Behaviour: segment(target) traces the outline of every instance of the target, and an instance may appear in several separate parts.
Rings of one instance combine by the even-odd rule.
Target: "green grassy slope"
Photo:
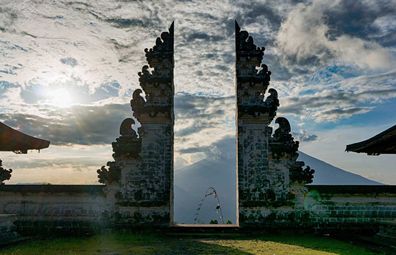
[[[86,237],[66,237],[50,239],[32,240],[9,247],[0,250],[0,255],[66,255],[86,255],[90,254],[116,255],[157,254],[161,255],[174,254],[239,254],[302,255],[318,254],[325,255],[335,254],[346,255],[353,255],[357,254],[361,255],[378,254],[367,250],[362,247],[356,246],[349,243],[329,238],[310,235],[284,235],[280,234],[272,235],[246,235],[240,234],[236,235],[218,236],[214,234],[205,236],[181,235],[174,234],[170,235],[158,233],[118,233],[98,234],[94,236]]]

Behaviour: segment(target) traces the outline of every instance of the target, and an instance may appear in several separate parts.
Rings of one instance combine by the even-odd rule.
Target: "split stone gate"
[[[120,136],[112,143],[114,161],[109,162],[98,171],[99,181],[105,185],[0,185],[0,214],[12,214],[17,216],[16,223],[20,231],[35,231],[39,229],[89,229],[106,226],[137,226],[166,227],[172,225],[173,201],[174,98],[174,25],[172,24],[168,32],[163,32],[151,49],[145,49],[147,63],[138,74],[141,89],[136,89],[133,93],[131,104],[133,116],[142,124],[137,133],[132,127],[135,122],[133,118],[125,118],[120,127]],[[238,212],[237,223],[240,227],[269,228],[305,228],[326,229],[333,228],[376,229],[383,221],[396,219],[396,186],[333,186],[305,185],[312,182],[313,170],[297,160],[299,143],[293,139],[289,122],[285,117],[275,118],[279,103],[277,92],[273,87],[268,89],[271,73],[266,65],[262,64],[264,49],[255,45],[252,37],[235,23],[237,126],[237,182]],[[269,125],[274,119],[278,127],[274,132]],[[141,97],[144,90],[145,98]]]
[[[172,218],[173,190],[173,154],[174,132],[174,85],[173,81],[174,61],[174,25],[172,24],[168,32],[163,32],[153,48],[145,50],[147,63],[138,74],[141,88],[134,91],[131,106],[134,117],[142,124],[137,133],[130,127],[135,121],[131,118],[125,119],[121,125],[119,138],[113,144],[115,162],[108,162],[109,169],[103,168],[99,173],[103,182],[114,191],[120,219],[128,220],[136,207],[145,208],[140,216],[149,221],[156,219],[159,223],[168,224]],[[297,156],[298,142],[293,140],[289,123],[286,118],[280,117],[275,120],[279,127],[274,133],[269,125],[275,117],[279,102],[277,92],[274,88],[268,89],[271,73],[262,61],[265,49],[255,46],[252,37],[235,23],[236,69],[237,103],[238,180],[239,212],[241,224],[255,224],[269,213],[266,208],[290,205],[297,194],[293,190],[293,184],[303,185],[312,181],[313,171],[308,168],[303,169],[304,162],[296,162]],[[141,96],[143,90],[146,98]]]

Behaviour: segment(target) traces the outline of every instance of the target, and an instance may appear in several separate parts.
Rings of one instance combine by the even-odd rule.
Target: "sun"
[[[57,89],[50,90],[46,93],[47,101],[50,104],[61,108],[65,108],[70,107],[73,105],[74,101],[73,96],[67,89],[63,88],[55,88]]]

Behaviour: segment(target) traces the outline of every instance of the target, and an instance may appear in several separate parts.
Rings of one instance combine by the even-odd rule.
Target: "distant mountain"
[[[308,155],[300,151],[298,159],[300,161],[304,161],[306,165],[308,165],[315,170],[314,179],[312,184],[323,185],[381,185],[383,184],[366,178],[356,174],[352,173],[336,167],[327,163],[323,161]]]
[[[206,192],[209,187],[214,187],[218,193],[224,217],[224,221],[231,220],[232,224],[236,222],[236,180],[235,158],[231,154],[227,157],[207,158],[179,169],[175,170],[174,207],[174,218],[176,223],[194,223],[194,217],[198,211],[198,223],[207,223],[212,219],[220,220],[216,212],[217,202],[212,195],[203,200],[200,210],[198,210],[200,202],[204,197]],[[308,165],[315,170],[315,172],[313,184],[334,185],[381,185],[379,183],[341,169],[299,151],[299,156],[298,160],[304,161]]]
[[[205,196],[206,191],[210,187],[214,187],[219,197],[225,221],[229,220],[234,223],[236,222],[236,178],[235,159],[222,158],[212,159],[208,158],[182,168],[175,171],[174,182],[175,180],[174,199],[174,209],[175,221],[178,223],[194,223],[194,217],[201,201]],[[220,221],[219,217],[216,212],[217,200],[212,196],[208,196],[203,202],[198,217],[198,222],[203,223],[208,223],[213,219]]]

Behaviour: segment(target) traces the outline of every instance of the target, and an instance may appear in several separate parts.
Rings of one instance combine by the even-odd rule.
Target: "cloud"
[[[26,1],[22,2],[4,1],[0,17],[0,27],[4,27],[0,41],[0,109],[1,117],[13,125],[38,136],[47,136],[56,144],[110,144],[118,134],[119,123],[131,114],[128,103],[132,91],[139,86],[137,74],[146,63],[144,49],[153,47],[157,38],[175,19],[175,67],[174,84],[177,95],[175,101],[175,154],[183,155],[180,162],[190,163],[201,157],[213,154],[212,147],[225,137],[235,136],[235,78],[234,19],[252,35],[257,45],[266,47],[264,61],[272,71],[271,86],[279,92],[281,106],[277,113],[293,119],[293,130],[301,141],[317,142],[321,137],[314,127],[320,123],[330,123],[336,128],[339,120],[371,111],[388,100],[395,100],[395,50],[394,1],[296,1],[292,0],[274,1],[182,1],[159,1],[153,2],[131,1],[98,1],[94,4],[76,1],[61,0],[54,2]],[[59,89],[65,89],[72,96],[74,107],[63,109],[54,106],[57,99],[48,94]]]
[[[0,31],[4,32],[8,30],[12,29],[12,26],[17,18],[17,16],[16,12],[11,9],[2,7],[0,7]]]
[[[132,115],[129,105],[124,105],[110,104],[112,105],[94,106],[75,106],[66,111],[59,111],[50,118],[46,118],[35,115],[19,113],[13,114],[0,114],[0,119],[6,124],[28,134],[48,140],[54,145],[66,145],[79,144],[83,145],[110,144],[119,136],[118,130],[122,120]]]
[[[125,99],[131,93],[121,91],[121,85],[116,81],[110,81],[103,83],[91,90],[90,87],[78,79],[71,78],[70,80],[63,81],[56,84],[44,85],[34,82],[30,82],[22,86],[18,84],[14,84],[15,87],[19,87],[21,99],[28,104],[39,104],[51,106],[51,103],[58,99],[53,97],[59,96],[57,92],[62,91],[67,91],[74,105],[83,104],[93,104],[91,103],[102,104],[101,100],[111,99],[115,102],[115,98]]]
[[[335,108],[327,110],[321,113],[317,113],[313,116],[318,120],[316,121],[333,121],[345,118],[350,117],[357,114],[361,114],[369,112],[373,108],[369,107],[353,107],[349,108]]]
[[[353,116],[353,115],[366,113],[374,109],[377,105],[389,100],[393,100],[396,96],[396,89],[394,85],[396,78],[396,72],[392,72],[369,75],[359,75],[354,77],[353,71],[350,78],[346,78],[351,74],[350,70],[346,72],[344,77],[335,77],[331,74],[331,78],[328,78],[329,73],[318,70],[318,74],[322,77],[311,76],[315,79],[292,80],[284,85],[277,84],[281,89],[285,86],[289,95],[280,97],[280,107],[278,111],[279,114],[289,114],[301,118],[300,121],[304,121],[313,120],[318,123],[331,121],[333,122]]]
[[[41,116],[27,113],[6,113],[0,114],[0,118],[4,123],[20,130],[28,134],[50,140],[51,144],[60,145],[80,144],[84,145],[97,144],[110,144],[118,135],[119,126],[123,119],[131,116],[131,110],[129,104],[106,104],[93,106],[79,105],[68,108],[54,111],[50,108],[45,116]],[[175,113],[176,119],[175,134],[177,143],[183,139],[187,144],[192,143],[210,144],[214,141],[220,139],[225,135],[233,133],[235,122],[233,115],[228,109],[234,106],[234,97],[218,98],[210,98],[197,96],[186,94],[180,94],[176,96],[175,105]],[[206,142],[201,140],[202,135],[206,136]],[[112,84],[108,88],[113,89]]]
[[[293,131],[293,135],[295,139],[296,141],[297,139],[300,143],[303,142],[309,142],[316,141],[318,138],[319,137],[315,134],[310,134],[305,130],[304,130],[300,133],[294,133]]]
[[[303,65],[324,64],[333,59],[342,63],[352,64],[361,68],[378,69],[383,69],[388,70],[395,62],[389,49],[382,47],[379,43],[369,40],[362,39],[360,35],[354,36],[345,33],[337,27],[337,32],[332,32],[328,24],[327,15],[332,10],[339,10],[342,6],[342,1],[329,1],[315,0],[311,3],[307,4],[298,4],[289,14],[287,18],[282,24],[277,36],[277,44],[280,54],[284,54],[285,60],[294,63]],[[354,20],[355,16],[350,19]],[[334,17],[333,20],[338,20]]]
[[[68,65],[72,67],[76,66],[78,63],[78,62],[75,58],[69,57],[65,58],[62,58],[60,59],[61,63],[62,63],[66,65]]]
[[[190,34],[189,34],[186,39],[188,42],[192,42],[196,40],[204,40],[208,42],[219,41],[221,41],[225,39],[225,38],[221,36],[211,35],[207,34],[209,33],[201,32],[194,32]]]
[[[8,89],[12,88],[16,88],[18,86],[14,84],[7,81],[3,81],[5,80],[1,81],[0,82],[0,97],[4,96],[4,94],[2,94],[8,90]]]
[[[179,153],[184,154],[188,154],[201,153],[205,155],[205,158],[213,159],[218,160],[234,160],[235,158],[236,146],[236,138],[233,136],[227,135],[218,140],[213,142],[210,146],[195,147],[191,147],[185,148],[178,150]]]
[[[206,157],[210,154],[210,157],[218,154],[215,144],[226,137],[233,137],[235,134],[235,97],[207,97],[188,94],[178,94],[175,99],[175,154],[179,161],[192,163]]]

